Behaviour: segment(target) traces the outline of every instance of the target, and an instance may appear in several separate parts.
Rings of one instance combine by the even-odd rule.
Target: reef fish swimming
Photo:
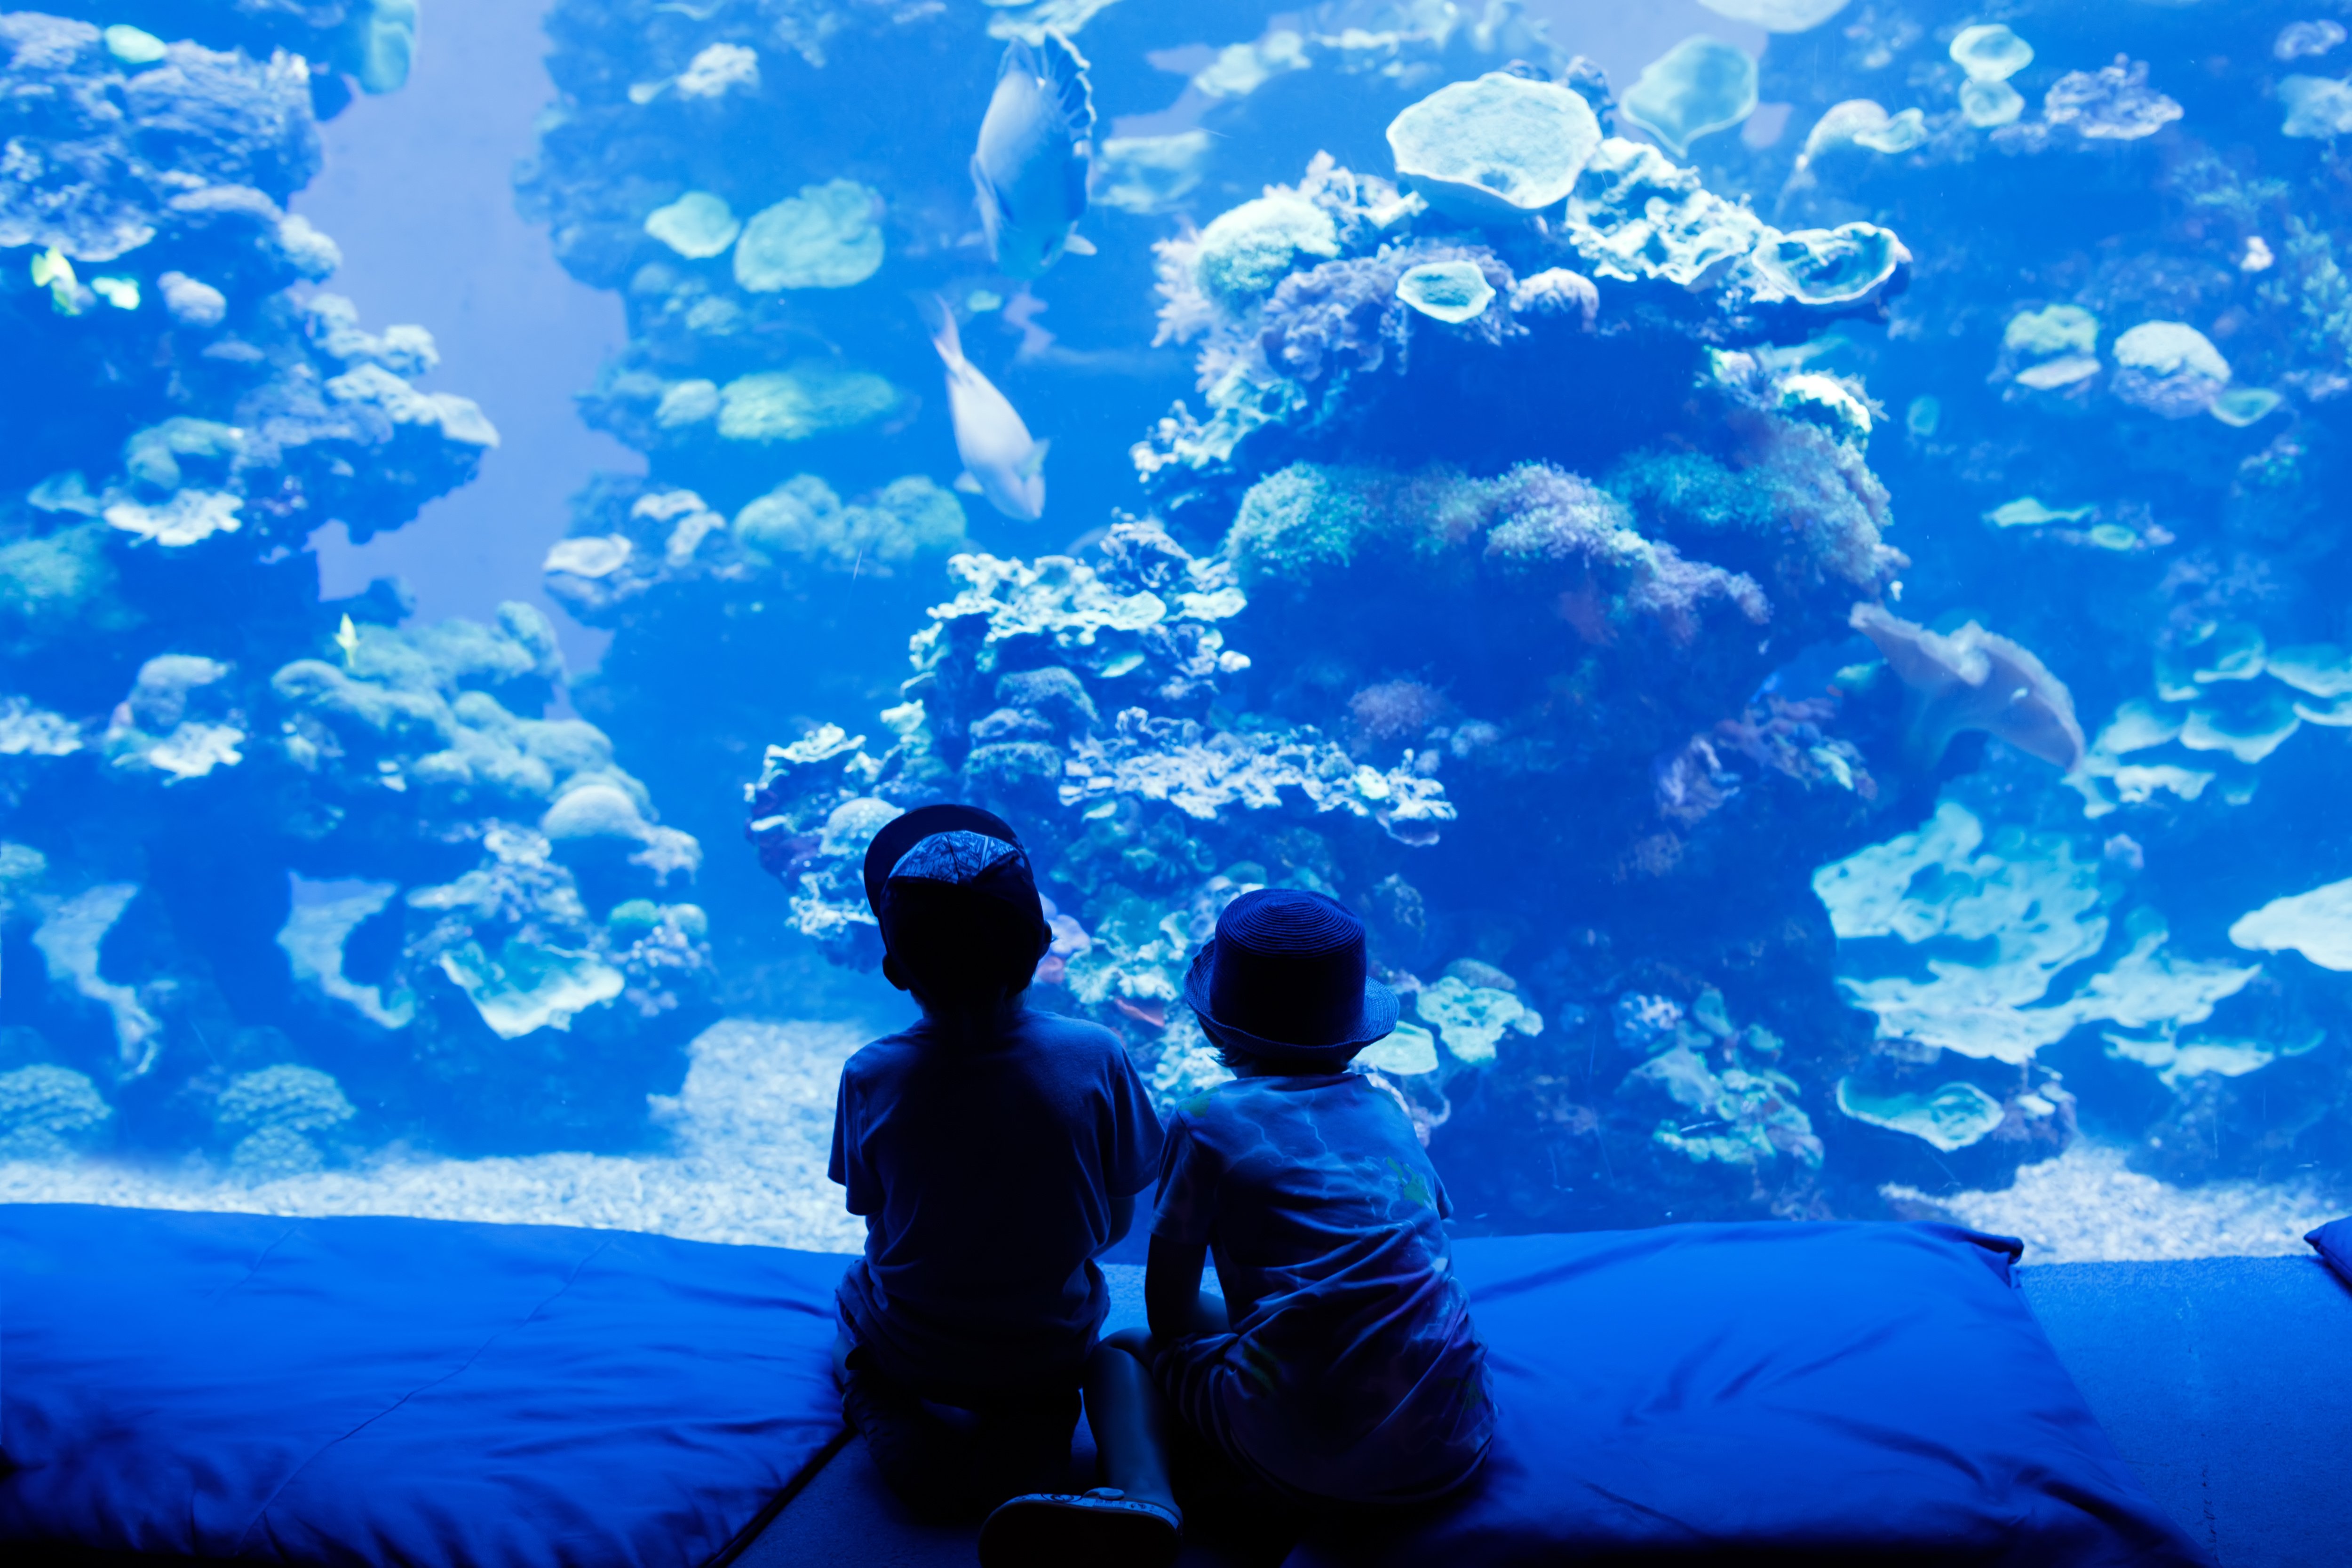
[[[998,511],[1019,521],[1036,521],[1043,514],[1045,492],[1043,467],[1049,443],[1033,438],[1017,411],[999,390],[963,356],[953,313],[942,300],[928,300],[925,310],[935,348],[944,363],[954,438],[966,472],[956,481],[956,489],[983,496]]]
[[[970,167],[988,247],[993,263],[1009,278],[1037,278],[1066,250],[1092,255],[1093,247],[1073,231],[1087,209],[1095,118],[1086,61],[1068,40],[1048,30],[1037,45],[1017,39],[1007,47]]]

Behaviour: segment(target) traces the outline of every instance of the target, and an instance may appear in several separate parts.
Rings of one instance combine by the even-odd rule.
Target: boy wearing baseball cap
[[[1079,1405],[1079,1376],[1108,1310],[1108,1287],[1094,1258],[1129,1230],[1136,1195],[1153,1182],[1161,1146],[1159,1121],[1120,1040],[1103,1027],[1030,1008],[1024,994],[1051,940],[1027,856],[1009,825],[975,807],[940,804],[904,814],[879,831],[866,855],[864,881],[885,941],[884,974],[922,1006],[919,1023],[864,1047],[844,1066],[829,1173],[866,1224],[866,1249],[839,1284],[836,1358],[847,1421],[862,1435],[887,1483],[919,1512],[940,1518],[983,1509],[1015,1492],[1060,1485]]]

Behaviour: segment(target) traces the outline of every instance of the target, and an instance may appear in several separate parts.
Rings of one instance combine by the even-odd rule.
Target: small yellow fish
[[[341,618],[340,628],[334,639],[335,644],[342,651],[347,669],[352,667],[360,645],[360,640],[354,623],[347,613]]]

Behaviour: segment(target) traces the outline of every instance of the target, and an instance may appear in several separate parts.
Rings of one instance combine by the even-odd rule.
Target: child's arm
[[[1199,1331],[1196,1316],[1207,1249],[1204,1245],[1180,1243],[1156,1233],[1150,1239],[1145,1285],[1147,1317],[1154,1341],[1171,1341]]]
[[[1124,1238],[1131,1230],[1136,1208],[1136,1197],[1131,1195],[1110,1200],[1108,1239],[1106,1246],[1114,1246]]]

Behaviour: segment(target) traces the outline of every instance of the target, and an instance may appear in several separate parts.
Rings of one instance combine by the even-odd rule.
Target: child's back
[[[1025,1008],[986,1033],[951,1036],[930,1019],[863,1047],[844,1068],[830,1174],[845,1187],[848,1210],[868,1219],[866,1253],[845,1275],[839,1298],[852,1331],[886,1373],[917,1385],[981,1390],[1076,1375],[1107,1308],[1105,1281],[1091,1259],[1114,1239],[1114,1206],[1151,1183],[1158,1148],[1157,1121],[1119,1040],[1101,1027]]]
[[[1159,1122],[1120,1042],[1105,1029],[1029,1010],[1021,997],[1050,938],[1025,853],[1002,819],[966,805],[935,805],[907,813],[877,834],[865,863],[868,897],[884,934],[886,976],[922,1003],[923,1021],[856,1052],[842,1073],[830,1174],[867,1225],[867,1245],[835,1292],[843,1321],[835,1350],[845,1412],[893,1489],[924,1512],[949,1513],[1060,1479],[1078,1408],[1078,1379],[1106,1313],[1108,1290],[1092,1258],[1121,1236],[1158,1163]],[[963,1406],[977,1423],[943,1423],[930,1405]]]
[[[1493,1430],[1485,1351],[1471,1326],[1465,1292],[1453,1276],[1443,1220],[1450,1210],[1443,1188],[1394,1096],[1359,1072],[1241,1078],[1187,1102],[1170,1124],[1154,1238],[1212,1248],[1234,1331],[1179,1341],[1165,1351],[1160,1371],[1171,1399],[1191,1425],[1268,1480],[1294,1492],[1348,1501],[1403,1501],[1447,1491],[1479,1464]]]
[[[1150,1331],[1123,1330],[1107,1339],[1087,1362],[1085,1399],[1108,1486],[1076,1496],[1041,1492],[1011,1498],[991,1516],[980,1541],[983,1568],[1047,1562],[1167,1565],[1178,1555],[1183,1522],[1168,1454],[1170,1426],[1185,1429],[1265,1487],[1324,1504],[1395,1504],[1426,1500],[1458,1488],[1483,1462],[1495,1426],[1486,1354],[1449,1263],[1445,1197],[1399,1100],[1379,1081],[1344,1069],[1355,1054],[1395,1027],[1399,999],[1369,973],[1362,921],[1330,898],[1308,892],[1261,888],[1232,900],[1188,973],[1184,998],[1238,1078],[1182,1105],[1167,1131],[1145,1290]],[[1213,1251],[1224,1299],[1199,1292],[1205,1256]]]

